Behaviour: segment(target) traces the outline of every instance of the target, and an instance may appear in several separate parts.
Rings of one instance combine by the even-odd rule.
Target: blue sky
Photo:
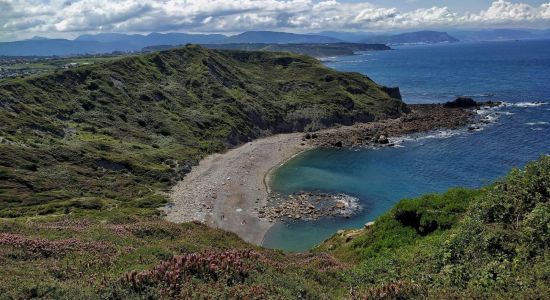
[[[85,33],[115,32],[132,33],[166,32],[223,33],[229,34],[252,30],[274,30],[292,32],[317,32],[326,30],[341,31],[407,31],[423,29],[470,28],[501,28],[505,27],[524,28],[550,28],[550,0],[462,0],[456,1],[442,0],[93,0],[0,0],[0,41],[21,39],[37,36],[72,38]]]

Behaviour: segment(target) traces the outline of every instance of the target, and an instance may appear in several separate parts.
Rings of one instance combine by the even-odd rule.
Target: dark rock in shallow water
[[[386,135],[380,135],[376,141],[377,143],[382,144],[389,144],[389,140]]]
[[[445,107],[450,108],[468,108],[475,107],[479,105],[476,101],[471,98],[467,97],[459,97],[452,102],[448,102],[444,104]]]

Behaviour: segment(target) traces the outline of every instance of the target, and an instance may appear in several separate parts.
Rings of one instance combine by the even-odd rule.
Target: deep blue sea
[[[435,192],[442,192],[452,187],[477,187],[487,184],[504,175],[512,168],[524,166],[528,162],[550,152],[550,41],[523,41],[517,42],[465,43],[398,47],[395,51],[372,52],[351,56],[333,58],[325,64],[337,70],[359,72],[384,85],[400,86],[405,103],[422,103],[445,102],[462,95],[471,96],[480,101],[494,100],[505,101],[507,105],[485,113],[490,114],[495,120],[478,132],[465,130],[438,132],[407,138],[394,148],[349,150],[319,149],[309,151],[295,157],[276,171],[270,184],[275,191],[285,194],[303,191],[318,191],[347,194],[358,198],[363,208],[361,213],[349,219],[325,218],[320,220],[278,223],[266,235],[263,246],[294,251],[308,249],[343,228],[358,228],[387,211],[399,200]],[[548,104],[534,103],[541,101]]]

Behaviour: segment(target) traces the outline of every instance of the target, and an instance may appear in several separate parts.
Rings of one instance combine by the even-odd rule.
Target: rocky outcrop
[[[361,210],[358,199],[344,194],[334,194],[310,192],[308,193],[302,193],[292,194],[285,197],[279,195],[275,195],[270,197],[268,205],[258,209],[258,215],[260,218],[267,219],[272,222],[279,220],[316,220],[324,216],[345,217],[349,217]]]
[[[455,129],[466,126],[474,119],[476,115],[472,109],[461,109],[449,108],[444,105],[438,104],[423,104],[421,105],[409,105],[411,112],[395,119],[391,119],[375,122],[359,124],[331,129],[318,132],[315,139],[311,138],[312,134],[310,134],[310,139],[303,139],[316,146],[325,147],[344,147],[367,146],[379,147],[384,146],[392,146],[391,137],[401,136],[421,132],[444,128],[447,129]]]
[[[392,98],[402,100],[402,98],[399,87],[382,87],[381,89]]]
[[[444,106],[448,108],[470,108],[475,107],[479,105],[474,99],[467,97],[459,97],[453,101],[445,103]]]

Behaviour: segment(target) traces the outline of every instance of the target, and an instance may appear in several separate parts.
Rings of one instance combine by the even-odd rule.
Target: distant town
[[[0,56],[0,80],[11,78],[20,78],[50,72],[61,69],[68,69],[80,66],[93,64],[99,61],[104,61],[121,55],[125,55],[129,53],[117,52],[106,54],[96,54],[90,55],[88,54],[76,56],[4,56]]]

